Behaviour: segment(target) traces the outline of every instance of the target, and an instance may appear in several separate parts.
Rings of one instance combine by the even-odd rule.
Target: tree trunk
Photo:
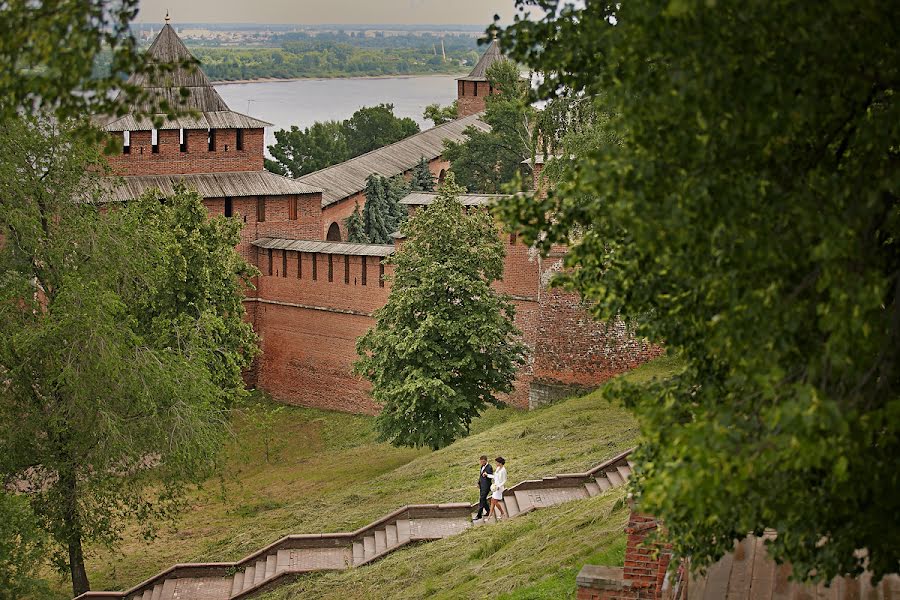
[[[89,583],[85,567],[82,545],[81,526],[77,503],[77,477],[73,470],[69,472],[60,474],[60,484],[63,489],[64,514],[66,537],[66,543],[69,555],[69,564],[72,582],[73,593],[76,597],[90,590]]]

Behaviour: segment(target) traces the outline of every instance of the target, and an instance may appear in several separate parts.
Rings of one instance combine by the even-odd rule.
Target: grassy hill
[[[582,471],[635,444],[638,432],[636,422],[623,408],[605,401],[597,392],[530,412],[491,409],[474,424],[471,435],[439,451],[399,449],[376,441],[370,417],[295,407],[282,408],[271,429],[275,452],[266,464],[263,433],[254,424],[275,405],[263,400],[235,418],[233,439],[223,475],[190,495],[187,509],[172,526],[161,529],[155,540],[145,541],[136,528],[128,529],[121,545],[112,550],[100,547],[88,548],[88,572],[93,589],[124,589],[177,562],[235,560],[289,533],[311,533],[353,530],[404,504],[475,501],[477,494],[473,475],[479,454],[505,455],[511,483],[561,472]],[[636,382],[669,374],[679,366],[676,361],[664,357],[625,375]],[[554,516],[537,514],[499,527],[497,532],[510,531]],[[601,529],[621,530],[615,513],[609,524],[599,523]],[[543,535],[552,522],[535,529],[535,535]],[[388,559],[376,568],[387,568],[395,559]],[[66,583],[56,587],[65,598]],[[561,515],[571,509],[546,511]],[[562,562],[547,563],[551,571]],[[530,570],[522,581],[532,581]],[[464,543],[447,540],[439,544]]]

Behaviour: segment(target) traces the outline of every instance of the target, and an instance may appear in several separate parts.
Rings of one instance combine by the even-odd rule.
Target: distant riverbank
[[[309,81],[328,81],[337,79],[346,80],[369,80],[434,78],[461,77],[466,75],[468,71],[461,70],[456,72],[444,73],[406,74],[396,74],[361,76],[348,76],[344,75],[326,76],[283,78],[274,77],[237,80],[213,80],[212,83],[216,86],[222,86],[236,84],[248,84],[282,82]]]

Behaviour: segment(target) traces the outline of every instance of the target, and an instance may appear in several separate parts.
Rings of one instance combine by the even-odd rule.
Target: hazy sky
[[[474,24],[486,26],[492,22],[494,14],[499,14],[505,22],[511,22],[515,9],[515,0],[179,0],[140,0],[140,11],[136,22],[161,23],[168,8],[174,24],[179,22],[316,24],[323,23],[348,24],[391,23],[414,24]]]

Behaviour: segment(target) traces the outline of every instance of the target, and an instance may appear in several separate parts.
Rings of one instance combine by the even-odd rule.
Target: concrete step
[[[174,600],[174,595],[176,587],[177,581],[176,579],[166,579],[163,583],[160,600]]]
[[[523,492],[516,491],[514,493],[518,508],[520,512],[525,512],[533,508],[532,500]]]
[[[613,484],[603,475],[599,475],[595,477],[596,483],[600,489],[601,493],[613,488]]]
[[[376,543],[374,534],[366,536],[363,541],[364,547],[364,560],[368,560],[376,555]]]
[[[163,587],[162,583],[156,583],[152,591],[151,600],[160,600],[162,592],[162,587]]]
[[[291,551],[288,549],[282,549],[278,551],[276,557],[276,573],[280,573],[289,570],[291,565]]]
[[[631,468],[633,470],[635,466],[633,462],[629,460],[626,460],[627,463],[630,469]]]
[[[242,591],[243,587],[244,576],[244,572],[239,570],[233,575],[231,590],[230,595],[233,596],[237,594]]]
[[[411,538],[410,527],[410,523],[409,519],[401,519],[396,522],[398,538],[398,543],[401,544],[408,542]]]
[[[374,532],[375,538],[375,551],[377,555],[385,551],[387,547],[386,538],[386,531],[382,529],[379,529]]]
[[[601,489],[599,485],[595,481],[591,481],[584,484],[585,489],[587,492],[589,497],[593,497],[601,493]]]
[[[631,469],[627,466],[624,465],[617,467],[617,470],[623,478],[623,480],[627,482],[630,477],[631,473]]]
[[[274,553],[267,555],[266,559],[265,574],[265,578],[267,579],[275,574],[277,566],[277,554]]]
[[[510,517],[514,516],[521,512],[514,494],[506,494],[504,497],[504,504]]]
[[[352,551],[353,563],[355,565],[362,563],[365,557],[364,553],[364,549],[363,542],[353,542],[353,547]]]
[[[141,600],[151,600],[153,589],[149,588],[145,590],[141,596]]]
[[[266,563],[265,559],[260,559],[256,561],[256,565],[253,582],[254,585],[261,583],[265,579]]]
[[[398,545],[398,541],[397,528],[396,524],[390,524],[385,527],[386,537],[386,544],[388,548],[392,548]]]
[[[624,480],[621,476],[616,469],[610,469],[606,471],[606,476],[609,480],[613,487],[617,487],[623,484]]]
[[[250,564],[252,565],[246,567],[244,574],[243,586],[242,589],[245,590],[252,586],[255,575],[255,571],[256,569],[255,564]]]

